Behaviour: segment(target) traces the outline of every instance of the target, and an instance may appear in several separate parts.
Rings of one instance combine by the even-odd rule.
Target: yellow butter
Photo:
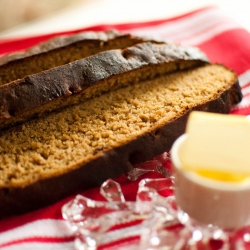
[[[186,128],[187,138],[181,147],[179,156],[185,170],[192,171],[209,178],[224,181],[228,181],[239,182],[250,177],[250,120],[244,116],[215,114],[195,111],[190,114]]]

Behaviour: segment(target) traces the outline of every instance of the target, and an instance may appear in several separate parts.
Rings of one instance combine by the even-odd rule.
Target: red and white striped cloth
[[[240,84],[242,88],[244,97],[242,102],[233,109],[231,113],[246,115],[250,115],[250,34],[242,28],[233,20],[224,15],[221,10],[213,7],[208,7],[180,16],[170,19],[144,23],[137,23],[118,25],[106,25],[91,27],[83,30],[99,30],[115,29],[141,35],[154,36],[171,41],[188,45],[196,46],[206,53],[212,62],[222,63],[236,71],[239,76]],[[68,223],[62,219],[61,212],[61,206],[74,197],[69,197],[51,206],[20,216],[13,217],[0,220],[0,250],[12,250],[16,249],[37,250],[73,249],[73,244],[74,238]],[[24,49],[58,34],[50,34],[41,36],[25,38],[21,39],[0,41],[0,55],[14,51]],[[123,175],[115,180],[121,184],[126,200],[134,200],[137,189],[138,181],[134,182],[128,181]],[[95,188],[81,193],[90,198],[97,200],[104,200],[99,193],[99,188]],[[153,178],[159,176],[155,172],[142,177]],[[82,30],[76,30],[65,32],[60,34],[71,34]]]

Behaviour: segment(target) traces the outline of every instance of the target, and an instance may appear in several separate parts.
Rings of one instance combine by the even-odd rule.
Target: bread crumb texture
[[[152,131],[170,122],[177,117],[185,113],[188,109],[215,99],[231,86],[235,79],[235,75],[220,65],[207,65],[206,66],[183,72],[174,73],[119,89],[79,104],[66,108],[59,112],[28,122],[17,128],[2,133],[0,137],[0,187],[20,187],[28,185],[36,181],[65,173],[81,166],[99,156],[110,149],[123,145],[145,133]]]

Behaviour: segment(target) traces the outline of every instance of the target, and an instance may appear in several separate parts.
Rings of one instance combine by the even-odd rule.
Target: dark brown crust
[[[0,58],[0,85],[8,83],[15,80],[23,78],[28,75],[34,74],[54,67],[66,64],[75,60],[78,60],[83,58],[106,50],[115,49],[122,49],[139,43],[145,41],[144,38],[136,37],[129,34],[120,33],[116,31],[108,31],[104,32],[83,32],[75,35],[67,36],[60,36],[41,43],[23,52],[18,52],[4,56],[5,57]]]
[[[102,43],[106,42],[110,40],[117,39],[120,37],[126,37],[130,39],[134,38],[129,34],[120,33],[117,31],[110,30],[112,31],[100,32],[83,32],[73,35],[69,35],[59,36],[50,39],[44,42],[42,42],[22,52],[18,52],[12,53],[0,58],[0,65],[5,65],[3,64],[11,63],[14,61],[23,59],[25,60],[29,57],[45,53],[51,53],[51,51],[56,49],[63,48],[64,50],[68,49],[68,46],[74,45],[79,42],[86,43],[88,42],[95,43],[95,42]]]
[[[149,42],[140,44],[121,50],[112,50],[103,52],[74,62],[32,75],[28,76],[23,79],[19,80],[0,86],[0,129],[22,122],[42,113],[66,106],[84,100],[85,91],[96,85],[100,86],[104,80],[116,82],[114,88],[120,87],[135,81],[139,81],[147,79],[173,71],[202,65],[206,60],[203,54],[195,49],[187,48],[170,44],[154,44]],[[130,82],[125,83],[121,83],[119,79],[122,74],[134,72],[140,72],[144,70],[146,74],[141,74],[140,80],[134,73],[134,78],[130,77]],[[110,90],[110,88],[100,90],[99,86],[88,98]],[[155,66],[154,74],[150,75],[146,72],[148,67]],[[165,65],[173,65],[170,67],[165,67]]]
[[[198,106],[191,110],[189,110],[181,116],[171,121],[160,128],[145,134],[137,139],[126,144],[118,148],[115,148],[107,152],[98,152],[99,157],[92,161],[66,174],[37,182],[27,187],[21,188],[4,189],[0,190],[0,218],[22,213],[51,204],[63,198],[81,191],[88,188],[100,185],[104,181],[109,178],[114,178],[126,172],[131,168],[131,164],[134,164],[148,160],[157,155],[169,150],[174,142],[184,131],[189,113],[193,110],[222,113],[229,113],[232,105],[240,99],[241,91],[237,81],[230,89],[226,91],[218,98],[205,104]]]

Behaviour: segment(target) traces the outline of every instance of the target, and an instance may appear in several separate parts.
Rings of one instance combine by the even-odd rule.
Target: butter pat
[[[203,112],[192,112],[189,117],[186,129],[187,138],[181,147],[179,153],[179,157],[183,167],[183,170],[192,171],[209,178],[225,181],[239,182],[246,178],[250,177],[250,120],[244,116],[229,115],[215,114]]]

